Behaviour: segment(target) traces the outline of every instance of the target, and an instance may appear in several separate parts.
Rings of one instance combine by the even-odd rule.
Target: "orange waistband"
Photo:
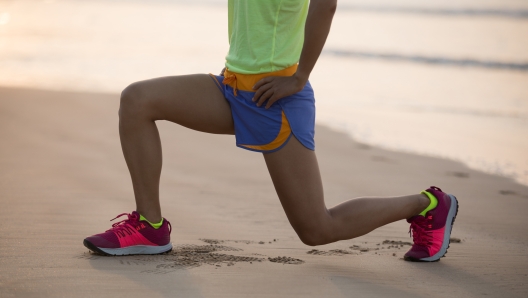
[[[297,70],[297,64],[282,70],[273,72],[258,74],[245,74],[235,73],[230,71],[226,68],[224,72],[224,77],[223,84],[231,86],[234,90],[234,94],[236,95],[237,90],[248,91],[254,91],[253,87],[257,82],[266,77],[273,76],[292,76]]]

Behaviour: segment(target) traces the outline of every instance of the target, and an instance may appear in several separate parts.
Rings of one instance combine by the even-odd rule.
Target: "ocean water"
[[[376,0],[367,1],[340,0],[330,36],[310,79],[317,95],[317,122],[344,132],[362,142],[386,148],[462,161],[472,168],[512,178],[523,184],[528,184],[528,2],[520,0],[400,1]],[[158,76],[216,72],[221,70],[228,47],[226,0],[33,0],[0,0],[0,85],[66,90],[119,92],[131,82]]]

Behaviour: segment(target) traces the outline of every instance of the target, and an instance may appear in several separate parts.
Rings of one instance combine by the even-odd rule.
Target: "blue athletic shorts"
[[[230,105],[234,122],[236,145],[241,148],[258,152],[269,153],[281,149],[293,135],[307,148],[311,150],[315,149],[314,139],[315,115],[315,102],[313,90],[309,82],[305,86],[300,92],[278,100],[269,108],[265,110],[264,103],[260,108],[252,100],[254,93],[251,88],[260,79],[267,76],[275,76],[287,73],[291,75],[292,68],[286,70],[267,74],[251,75],[236,74],[226,70],[223,76],[210,75]]]

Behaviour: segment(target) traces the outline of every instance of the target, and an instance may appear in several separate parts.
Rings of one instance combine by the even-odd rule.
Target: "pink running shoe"
[[[172,247],[170,240],[171,226],[169,221],[164,219],[161,227],[157,229],[153,228],[147,221],[140,221],[140,214],[135,211],[130,214],[124,213],[117,216],[114,220],[124,215],[128,215],[128,219],[113,224],[112,228],[103,233],[94,235],[86,238],[83,242],[84,246],[93,251],[105,255],[124,255],[147,254],[159,254],[171,251]]]
[[[438,201],[437,207],[427,212],[425,217],[420,215],[412,217],[406,220],[411,224],[409,232],[412,232],[414,244],[408,252],[404,255],[404,259],[408,261],[425,262],[432,262],[437,261],[446,254],[449,247],[451,230],[458,211],[458,202],[455,196],[442,192],[440,188],[432,186],[425,191],[428,192],[436,197]]]

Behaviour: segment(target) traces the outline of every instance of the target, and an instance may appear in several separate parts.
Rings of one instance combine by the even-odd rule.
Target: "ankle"
[[[137,211],[144,219],[153,224],[158,223],[162,220],[162,217],[160,212],[145,212],[141,210],[138,209]]]
[[[152,222],[148,220],[142,215],[140,215],[140,221],[145,221],[151,226],[156,229],[159,229],[163,224],[163,218],[158,222]]]
[[[418,215],[422,212],[427,208],[428,208],[431,203],[431,201],[428,196],[422,193],[422,194],[417,195],[417,202],[416,207],[413,212],[414,216]]]

